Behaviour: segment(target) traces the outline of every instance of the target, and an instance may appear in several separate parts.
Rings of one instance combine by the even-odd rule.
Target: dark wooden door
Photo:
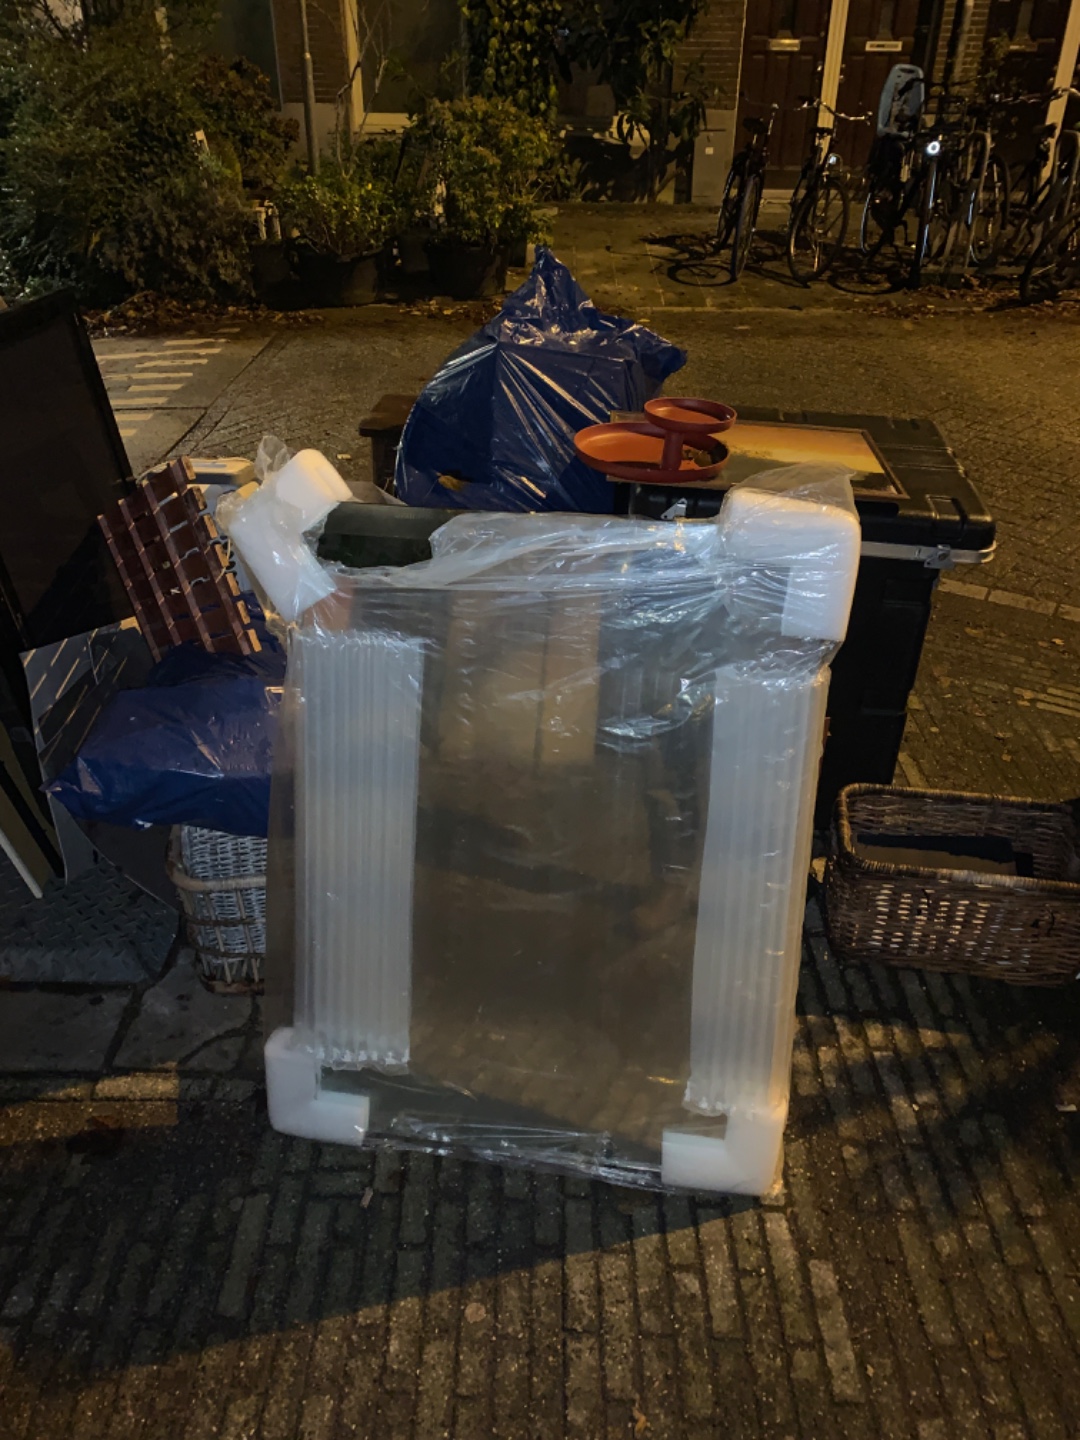
[[[987,43],[1006,37],[1010,46],[1001,56],[997,73],[1000,90],[1006,94],[1048,92],[1053,82],[1070,0],[991,0],[986,31]],[[1045,102],[1005,106],[997,118],[994,129],[995,145],[1018,171],[1034,152],[1032,131],[1045,120]],[[1076,118],[1070,109],[1070,120]]]
[[[770,145],[770,164],[766,185],[778,188],[793,184],[806,153],[812,112],[795,112],[799,95],[816,95],[819,89],[829,11],[829,0],[748,0],[741,73],[740,126],[744,117],[765,117],[769,102],[783,107],[777,117]]]
[[[850,0],[848,20],[837,105],[838,110],[848,114],[876,113],[882,88],[893,65],[910,61],[915,35],[919,0]],[[836,137],[837,148],[853,171],[865,165],[875,131],[873,123],[863,125],[841,122]]]
[[[986,31],[987,44],[1006,38],[1010,43],[1000,60],[998,74],[1006,86],[1036,91],[1049,86],[1052,80],[1069,10],[1069,0],[990,0]]]

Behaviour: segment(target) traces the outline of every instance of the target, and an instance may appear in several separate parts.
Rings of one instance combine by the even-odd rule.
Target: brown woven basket
[[[182,909],[186,939],[195,952],[197,972],[206,988],[218,994],[247,994],[263,992],[262,967],[265,953],[266,867],[267,841],[256,837],[238,836],[191,826],[178,826],[172,831],[166,870],[177,891]]]
[[[1032,985],[1061,985],[1080,975],[1080,869],[1076,803],[1052,804],[1013,798],[854,784],[840,793],[836,806],[832,852],[825,870],[826,931],[835,953],[846,962],[879,961]],[[867,833],[894,836],[973,836],[1001,838],[1032,856],[1033,877],[887,863],[859,854],[856,836]]]

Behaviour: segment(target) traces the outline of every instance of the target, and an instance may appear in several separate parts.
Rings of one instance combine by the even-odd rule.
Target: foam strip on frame
[[[412,911],[423,656],[420,643],[382,632],[303,632],[294,637],[302,690],[297,803],[298,886],[301,900],[296,997],[296,1026],[324,1065],[396,1068],[408,1064],[411,1008]]]

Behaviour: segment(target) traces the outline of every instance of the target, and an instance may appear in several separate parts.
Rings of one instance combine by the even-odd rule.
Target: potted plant
[[[300,174],[279,187],[276,198],[284,231],[290,240],[300,281],[313,304],[327,306],[361,305],[376,300],[379,288],[381,252],[397,226],[398,204],[393,178],[393,149],[380,140],[337,148],[316,173]]]
[[[428,217],[434,234],[427,247],[433,290],[460,299],[490,296],[504,288],[508,248],[542,237],[535,208],[541,179],[555,158],[554,140],[546,124],[504,99],[472,97],[452,102],[430,101],[415,121],[416,138],[428,158],[418,203]]]

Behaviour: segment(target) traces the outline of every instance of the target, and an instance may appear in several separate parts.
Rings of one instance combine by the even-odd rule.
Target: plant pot
[[[396,241],[401,273],[404,277],[413,277],[427,274],[429,269],[427,247],[431,240],[431,231],[428,227],[414,226],[400,232]]]
[[[284,242],[267,242],[253,245],[251,250],[252,264],[252,285],[257,299],[264,302],[272,298],[293,280],[293,276]]]
[[[505,247],[508,267],[521,269],[528,265],[528,241],[522,237],[506,243]]]
[[[461,300],[493,297],[505,289],[507,262],[505,250],[501,246],[468,244],[451,239],[431,242],[426,246],[433,292]]]
[[[338,307],[362,305],[372,303],[377,299],[379,288],[379,267],[380,251],[349,259],[320,254],[300,247],[297,252],[297,266],[300,279],[311,305],[321,307]]]

